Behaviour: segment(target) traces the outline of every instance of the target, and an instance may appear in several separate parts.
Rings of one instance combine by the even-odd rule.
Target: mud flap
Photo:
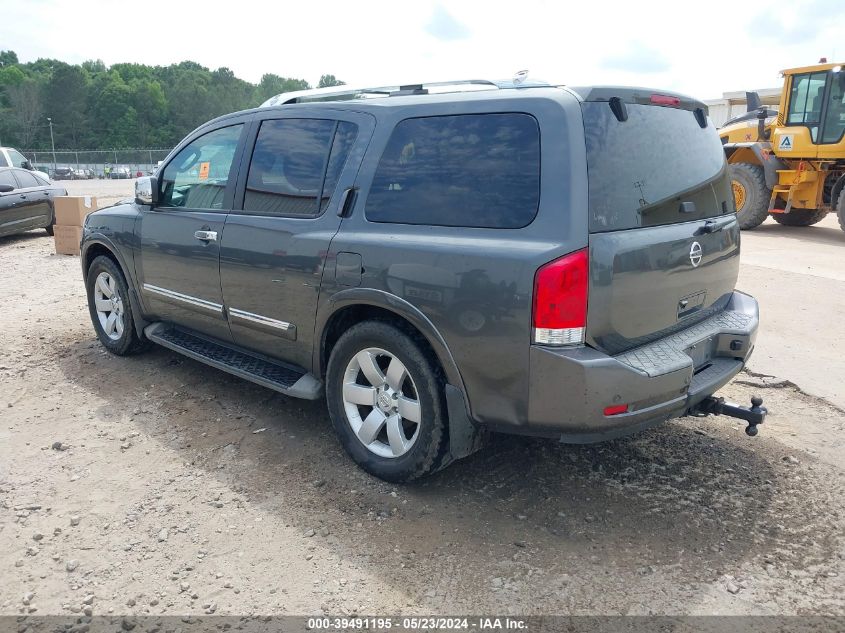
[[[463,394],[457,387],[447,384],[445,388],[449,422],[449,450],[441,465],[443,467],[454,461],[469,456],[483,447],[487,433],[478,427],[469,419]]]

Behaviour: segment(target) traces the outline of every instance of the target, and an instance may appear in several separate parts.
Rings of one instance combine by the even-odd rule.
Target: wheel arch
[[[763,168],[766,185],[771,190],[778,182],[777,170],[789,169],[789,165],[779,158],[772,152],[771,143],[763,142],[748,142],[746,143],[725,144],[724,149],[728,164],[745,163],[756,165]]]
[[[749,147],[725,146],[725,152],[728,164],[741,163],[748,163],[762,166],[758,155]]]
[[[338,292],[329,299],[328,305],[318,312],[315,328],[315,340],[313,366],[321,379],[325,377],[326,369],[332,348],[343,332],[356,323],[370,319],[385,320],[398,326],[424,344],[425,350],[440,364],[446,379],[445,392],[449,421],[448,435],[449,453],[442,466],[473,453],[483,445],[485,435],[473,421],[470,398],[466,391],[459,369],[444,339],[432,322],[417,308],[401,298],[381,290],[356,288]]]
[[[381,290],[356,288],[339,292],[332,296],[327,306],[317,315],[314,359],[312,364],[322,379],[325,375],[329,356],[334,345],[344,331],[356,323],[366,320],[384,320],[393,322],[421,340],[441,366],[448,383],[458,388],[468,402],[464,385],[459,369],[444,339],[431,321],[417,308],[401,298]]]

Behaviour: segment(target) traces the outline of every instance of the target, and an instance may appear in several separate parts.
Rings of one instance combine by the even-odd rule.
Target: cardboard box
[[[80,245],[82,234],[82,227],[72,226],[54,225],[54,232],[55,249],[57,254],[76,255],[80,255]]]
[[[82,227],[86,216],[97,209],[97,201],[95,197],[89,196],[63,196],[54,198],[55,220],[55,225]]]

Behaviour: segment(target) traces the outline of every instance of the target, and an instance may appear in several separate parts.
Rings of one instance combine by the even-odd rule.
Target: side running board
[[[145,335],[154,342],[187,356],[221,370],[292,397],[314,400],[322,395],[322,383],[311,374],[293,366],[227,345],[159,321],[148,326],[144,330]]]

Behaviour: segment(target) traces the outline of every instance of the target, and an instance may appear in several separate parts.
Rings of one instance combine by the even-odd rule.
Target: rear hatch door
[[[652,94],[629,89],[605,90],[586,95],[582,106],[587,146],[590,229],[590,283],[586,342],[613,355],[637,347],[700,321],[724,308],[736,284],[739,260],[739,234],[723,150],[715,128],[706,116],[705,106],[693,100],[662,94],[652,100]]]

